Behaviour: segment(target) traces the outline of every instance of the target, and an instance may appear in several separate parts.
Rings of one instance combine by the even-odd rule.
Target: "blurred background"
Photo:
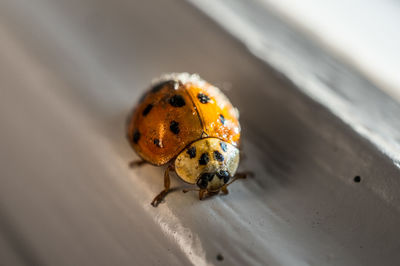
[[[345,1],[325,1],[321,2],[312,0],[296,1],[290,0],[278,1],[258,0],[266,8],[271,9],[322,46],[331,53],[356,69],[366,76],[398,101],[400,100],[399,92],[400,80],[397,69],[399,69],[400,55],[397,48],[400,44],[400,38],[397,33],[400,22],[400,4],[396,1],[370,1],[366,6],[364,1],[357,0]]]
[[[400,67],[399,37],[400,7],[397,1],[379,1],[247,0],[193,0],[149,1],[127,0],[106,1],[100,0],[0,0],[0,265],[398,265],[400,260],[399,224],[400,220],[400,78],[397,72]],[[162,187],[163,168],[147,166],[132,171],[127,163],[138,158],[125,139],[125,119],[153,78],[169,72],[198,73],[206,80],[221,88],[240,111],[245,158],[240,167],[255,172],[256,178],[235,183],[229,195],[200,202],[195,195],[179,192],[185,185],[176,178],[171,181],[177,191],[168,195],[167,201],[154,209],[149,203]]]

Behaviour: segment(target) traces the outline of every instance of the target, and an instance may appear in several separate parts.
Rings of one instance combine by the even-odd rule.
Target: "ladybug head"
[[[175,170],[178,176],[185,181],[192,184],[196,184],[200,190],[206,191],[210,193],[217,192],[228,182],[235,173],[239,162],[239,152],[236,147],[217,138],[203,138],[192,143],[178,155],[175,161]]]

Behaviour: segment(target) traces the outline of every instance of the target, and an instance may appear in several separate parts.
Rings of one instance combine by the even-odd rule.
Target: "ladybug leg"
[[[207,190],[205,189],[201,189],[194,188],[190,189],[185,189],[184,188],[183,193],[186,193],[190,191],[199,191],[199,199],[202,200],[204,199],[207,193]]]
[[[163,190],[155,197],[151,203],[151,204],[153,207],[157,207],[163,200],[168,193],[170,188],[170,180],[169,171],[174,169],[173,168],[172,165],[169,165],[166,170],[164,174],[164,190]]]
[[[223,185],[225,186],[221,187],[221,192],[227,195],[228,193],[229,195],[229,190],[227,189],[227,185]]]
[[[199,192],[199,198],[201,201],[204,197],[206,193],[206,189],[200,189]]]
[[[187,189],[183,189],[182,192],[185,193],[189,192],[190,191],[201,191],[197,188],[191,188]]]
[[[132,169],[133,168],[139,167],[145,164],[147,164],[147,162],[146,161],[141,159],[142,160],[136,160],[129,163],[129,165]]]
[[[225,194],[229,194],[227,193],[225,193],[228,192],[227,187],[231,184],[239,179],[243,179],[247,178],[247,176],[253,177],[255,175],[251,172],[243,172],[241,173],[237,173],[231,181],[223,186],[221,189]],[[224,190],[226,190],[226,192],[225,192]]]

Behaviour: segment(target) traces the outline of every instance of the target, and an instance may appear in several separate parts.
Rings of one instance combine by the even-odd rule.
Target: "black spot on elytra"
[[[223,179],[224,183],[227,183],[229,180],[230,179],[230,175],[228,171],[225,170],[221,170],[217,172],[217,174],[218,178]]]
[[[185,104],[185,102],[182,96],[180,95],[176,95],[172,96],[169,100],[170,105],[174,107],[183,107]]]
[[[224,125],[225,125],[225,118],[221,113],[219,117],[220,118],[220,122]]]
[[[357,183],[361,182],[361,177],[359,176],[355,176],[353,180],[355,180],[353,181]]]
[[[133,141],[136,145],[137,144],[141,136],[140,132],[136,130],[133,135]]]
[[[190,158],[192,158],[196,157],[196,147],[192,146],[194,147],[192,147],[187,150],[187,154],[188,154]]]
[[[206,95],[202,93],[199,93],[197,96],[201,103],[205,104],[209,102],[210,100],[210,98]]]
[[[170,124],[170,128],[171,132],[175,134],[179,134],[180,130],[179,125],[179,123],[175,121],[171,121]]]
[[[154,141],[153,141],[156,146],[160,148],[161,148],[160,140],[158,139],[154,139]]]
[[[223,261],[224,259],[224,258],[221,254],[217,254],[216,259],[219,261]]]
[[[213,153],[215,160],[219,161],[220,162],[224,161],[224,157],[220,152],[216,150],[216,151],[213,152]]]
[[[157,84],[152,87],[151,92],[154,93],[155,93],[161,90],[164,86],[169,86],[167,87],[173,88],[175,87],[175,83],[177,83],[173,80],[167,80],[169,81],[164,81]]]
[[[206,165],[209,161],[209,155],[207,153],[203,153],[200,158],[199,160],[199,164],[202,165]]]
[[[221,149],[225,152],[227,151],[227,144],[224,142],[220,142]]]
[[[143,109],[142,115],[145,116],[150,112],[153,107],[153,105],[152,104],[148,104],[144,110]]]

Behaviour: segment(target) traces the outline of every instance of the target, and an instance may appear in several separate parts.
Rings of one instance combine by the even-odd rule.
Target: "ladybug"
[[[147,163],[157,166],[168,165],[164,175],[164,188],[154,199],[151,203],[155,208],[164,199],[170,188],[170,178],[169,173],[173,170],[183,181],[199,187],[183,191],[195,190],[199,192],[199,199],[216,194],[220,191],[226,194],[228,193],[227,186],[237,179],[246,177],[246,173],[235,173],[238,167],[240,156],[239,148],[240,134],[239,114],[237,109],[233,107],[227,97],[216,87],[203,80],[196,74],[180,73],[171,73],[163,76],[154,82],[150,90],[143,95],[138,104],[129,117],[127,123],[127,137],[131,146],[142,159],[129,164],[133,167]]]

